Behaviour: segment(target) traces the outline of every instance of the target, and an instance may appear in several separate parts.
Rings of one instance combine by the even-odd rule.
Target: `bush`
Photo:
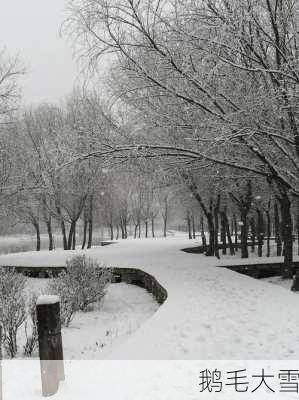
[[[60,274],[57,278],[53,278],[49,285],[49,289],[50,293],[59,296],[61,300],[61,321],[65,326],[69,325],[75,312],[79,310],[83,311],[87,311],[89,305],[93,303],[101,301],[105,294],[105,290],[108,283],[111,282],[112,274],[111,270],[99,264],[95,261],[83,255],[75,256],[66,262],[67,271]]]
[[[25,328],[26,342],[24,346],[24,356],[29,357],[31,357],[33,352],[37,348],[38,340],[38,332],[37,321],[36,306],[38,295],[34,294],[30,299],[29,301],[28,308],[28,315],[30,318],[30,334],[28,331],[28,323],[26,320],[25,324]]]
[[[24,322],[26,318],[26,303],[24,293],[24,289],[26,282],[26,278],[22,275],[17,273],[12,269],[4,268],[0,268],[0,323],[2,330],[2,342],[7,353],[12,359],[17,353],[17,331]]]

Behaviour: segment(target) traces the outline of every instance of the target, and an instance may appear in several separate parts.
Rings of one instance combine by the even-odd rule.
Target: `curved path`
[[[146,321],[142,327],[109,356],[113,359],[285,359],[299,359],[299,295],[278,286],[251,278],[223,268],[216,268],[217,261],[213,258],[185,253],[178,250],[191,244],[189,240],[174,237],[167,239],[130,240],[120,242],[112,246],[99,247],[86,251],[88,255],[115,267],[133,267],[141,269],[154,276],[168,292],[168,298],[153,317]],[[63,265],[66,258],[70,257],[73,252],[57,251],[53,252],[27,253],[0,256],[0,265],[30,265],[34,266],[51,265]]]

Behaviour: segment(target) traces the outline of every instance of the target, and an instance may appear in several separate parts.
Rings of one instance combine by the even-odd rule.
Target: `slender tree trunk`
[[[138,224],[135,224],[134,229],[134,239],[138,238],[137,237]]]
[[[267,245],[267,252],[266,256],[269,257],[270,257],[270,244],[271,230],[271,226],[270,209],[270,202],[266,211],[266,217],[267,225],[266,223]]]
[[[74,231],[75,221],[72,221],[70,227],[68,239],[67,245],[67,249],[70,250],[72,248],[73,240],[73,235]]]
[[[154,219],[152,216],[151,220],[151,224],[152,236],[154,239],[155,235],[155,226]]]
[[[141,238],[141,222],[139,219],[138,228],[138,238]]]
[[[212,213],[209,212],[207,216],[207,220],[209,233],[209,241],[207,250],[206,255],[209,256],[214,256],[215,254],[215,229],[213,217]]]
[[[90,249],[92,247],[93,235],[93,219],[89,219],[88,228],[88,236],[87,249]]]
[[[59,205],[57,205],[56,208],[60,223],[62,235],[63,243],[63,249],[66,250],[68,249],[68,242],[67,237],[65,223],[62,214],[61,209]]]
[[[119,226],[117,223],[116,229],[117,231],[116,236],[116,240],[120,239],[119,238]]]
[[[255,251],[256,241],[256,228],[255,219],[253,216],[250,220],[251,240],[251,250],[253,254]]]
[[[39,223],[33,223],[33,225],[36,231],[36,251],[40,251],[41,247],[41,245],[40,230]]]
[[[281,256],[282,254],[282,249],[281,230],[281,224],[279,214],[278,206],[276,202],[275,201],[274,208],[274,217],[275,235],[275,239],[277,247],[277,256]]]
[[[226,229],[227,238],[228,240],[230,252],[230,255],[235,255],[234,245],[232,239],[230,230],[230,226],[229,221],[227,217],[226,213],[224,213],[224,217]]]
[[[110,240],[113,240],[114,238],[114,233],[113,224],[110,223],[109,227],[110,229]]]
[[[279,199],[282,219],[282,227],[284,247],[284,264],[282,273],[282,277],[286,279],[293,277],[293,231],[292,226],[291,205],[290,200],[287,193],[285,191]]]
[[[61,229],[63,241],[63,246],[64,250],[67,250],[68,249],[67,238],[66,229],[64,220],[61,220]]]
[[[47,231],[49,240],[49,251],[53,250],[54,248],[54,243],[52,229],[52,222],[50,217],[46,222]]]
[[[234,234],[235,251],[237,252],[238,250],[238,228],[236,215],[234,213],[233,218]]]
[[[243,210],[241,213],[241,220],[242,224],[241,229],[241,258],[248,258],[248,245],[247,241],[248,235],[248,229],[247,212]]]
[[[258,244],[258,257],[262,257],[264,240],[264,220],[262,211],[259,209],[257,209],[257,226]]]
[[[127,220],[125,217],[122,222],[123,235],[123,239],[127,239],[128,235],[127,234]]]
[[[145,223],[145,238],[148,238],[148,220],[146,220]]]
[[[201,216],[200,221],[200,226],[201,236],[202,242],[203,252],[206,252],[207,250],[207,244],[204,228],[204,220],[203,216]]]
[[[88,222],[86,218],[84,218],[83,232],[83,236],[82,247],[80,248],[84,249],[86,244],[87,236],[87,234]]]
[[[215,240],[214,238],[215,246],[215,256],[219,259],[220,259],[219,250],[218,236],[219,232],[219,217],[220,199],[220,195],[218,195],[217,198],[216,204],[214,208],[214,230]]]
[[[192,212],[192,236],[194,240],[196,238],[196,234],[195,219],[194,214]]]
[[[163,236],[166,237],[167,235],[167,216],[165,215],[163,219]]]
[[[88,240],[87,247],[88,249],[92,247],[93,233],[93,197],[91,194],[89,201],[89,205],[88,222]]]
[[[73,234],[72,243],[72,249],[75,250],[76,248],[76,221],[74,224]]]
[[[188,210],[186,217],[187,223],[188,235],[189,239],[192,239],[191,221],[190,214]]]
[[[226,235],[226,225],[225,212],[222,211],[220,214],[221,228],[221,234],[222,250],[222,254],[225,255],[227,254],[227,250]]]
[[[125,239],[125,233],[122,221],[120,224],[121,231],[121,235],[122,239]]]

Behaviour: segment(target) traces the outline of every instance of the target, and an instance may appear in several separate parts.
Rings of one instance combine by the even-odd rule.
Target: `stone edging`
[[[156,300],[159,304],[163,304],[168,296],[167,290],[159,283],[155,277],[147,273],[140,269],[135,268],[131,268],[111,267],[114,277],[113,282],[124,282],[135,285],[144,288],[153,295]],[[32,277],[47,278],[51,276],[56,276],[63,271],[67,271],[65,266],[43,266],[39,267],[21,266],[2,266],[5,268],[14,268],[16,272],[22,273],[27,276]]]

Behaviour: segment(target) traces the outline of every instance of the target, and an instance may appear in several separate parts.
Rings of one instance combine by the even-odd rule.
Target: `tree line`
[[[156,212],[154,206],[157,202],[166,227],[169,193],[175,193],[178,208],[182,208],[190,236],[194,236],[194,206],[199,212],[199,226],[206,255],[219,257],[219,250],[235,253],[239,246],[243,259],[249,256],[248,247],[257,248],[260,256],[265,242],[268,256],[272,237],[277,245],[277,255],[284,255],[283,277],[293,277],[294,234],[298,231],[299,161],[298,100],[299,69],[298,64],[298,0],[235,0],[230,2],[223,0],[163,0],[78,0],[69,2],[68,14],[62,30],[77,46],[78,57],[86,60],[94,75],[100,74],[103,56],[109,59],[109,69],[102,84],[103,93],[75,89],[62,108],[47,105],[11,114],[10,123],[1,129],[6,145],[2,176],[2,193],[9,193],[9,209],[33,223],[32,207],[37,209],[50,230],[52,217],[60,223],[64,249],[75,247],[77,222],[83,219],[85,244],[90,244],[93,227],[93,215],[101,211],[112,236],[127,237],[128,217],[134,225],[134,236],[138,236],[142,221],[148,234]],[[7,186],[7,172],[11,163],[15,169]]]

